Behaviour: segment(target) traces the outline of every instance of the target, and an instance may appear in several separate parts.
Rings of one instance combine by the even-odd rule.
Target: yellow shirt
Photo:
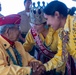
[[[19,65],[14,65],[6,50],[6,49],[10,49],[9,50],[16,61],[17,61],[15,55],[13,51],[13,49],[7,41],[1,36],[0,37],[0,75],[28,75],[26,74],[30,75],[31,72],[31,68],[30,67],[26,67],[30,61],[36,60],[26,52],[25,51],[22,45],[22,44],[17,41],[15,42],[15,46],[19,53],[20,53],[22,57],[22,61],[23,67],[17,66]],[[9,59],[9,63],[7,60],[7,56]],[[10,64],[10,66],[7,65]]]
[[[68,51],[70,54],[70,56],[71,54],[73,58],[76,59],[76,16],[71,16],[69,14],[65,25],[64,30],[69,32],[68,37],[69,35],[69,41],[67,45],[68,47]]]
[[[76,40],[76,16],[72,16],[68,15],[64,29],[66,31],[70,32],[69,33],[68,37],[69,35],[69,40],[68,44],[66,44],[68,52],[71,54],[69,55],[72,55],[75,59],[76,61],[76,42],[75,44]],[[46,68],[47,71],[51,70],[51,69],[59,67],[62,63],[62,36],[61,31],[62,33],[63,29],[61,29],[59,30],[58,43],[58,52],[54,57],[53,59],[52,59],[48,62],[44,64]]]
[[[63,65],[61,54],[62,56],[62,50],[60,49],[58,50],[57,45],[58,45],[58,34],[59,30],[55,31],[50,27],[47,35],[45,39],[41,33],[39,35],[40,37],[43,42],[45,41],[46,45],[49,46],[50,46],[50,50],[52,51],[56,51],[59,50],[57,51],[59,52],[53,57],[55,58],[53,58],[48,62],[43,65],[46,67],[46,71],[51,70],[57,68],[58,71],[62,70],[63,71],[62,69],[64,68],[62,67]],[[23,45],[26,51],[29,52],[32,48],[34,44],[35,46],[35,43],[30,31],[29,31],[27,35],[26,36],[25,40],[26,40],[24,44]],[[60,42],[59,45],[61,45]],[[61,66],[61,67],[60,68],[60,66]],[[59,68],[58,69],[58,67],[59,67]]]
[[[58,42],[57,37],[58,39],[58,31],[55,32],[50,26],[47,36],[44,38],[44,36],[40,33],[39,35],[42,41],[45,42],[46,46],[51,48],[49,49],[52,51],[57,51],[57,46]],[[26,36],[25,41],[25,43],[23,45],[25,49],[25,51],[29,52],[30,50],[31,52],[32,48],[35,44],[34,40],[30,31],[30,29]]]
[[[54,57],[48,62],[43,65],[46,67],[46,71],[49,71],[53,69],[58,68],[60,70],[64,69],[62,70],[64,70],[65,66],[65,63],[62,62],[62,42],[59,34],[58,37],[58,50]],[[57,30],[60,32],[61,29]],[[61,66],[62,68],[63,69],[60,68]]]

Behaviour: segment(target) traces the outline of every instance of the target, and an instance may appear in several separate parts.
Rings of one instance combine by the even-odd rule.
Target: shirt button
[[[5,43],[4,46],[7,46]]]

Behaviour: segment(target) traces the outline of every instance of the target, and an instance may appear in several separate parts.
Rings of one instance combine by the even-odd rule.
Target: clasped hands
[[[32,68],[32,72],[33,74],[31,75],[40,75],[44,73],[45,71],[46,70],[44,65],[43,64],[36,61],[33,61],[29,63],[29,66],[33,67]]]

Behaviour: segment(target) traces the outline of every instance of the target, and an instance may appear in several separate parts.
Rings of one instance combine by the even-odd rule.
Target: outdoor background
[[[23,1],[25,0],[0,0],[0,2],[2,5],[2,11],[0,13],[4,15],[5,16],[10,14],[14,14],[19,12],[23,10],[24,10],[24,6]],[[76,7],[76,2],[71,0],[58,0],[63,2],[70,8],[74,6]],[[46,3],[46,4],[52,1],[53,0],[40,0],[41,1],[39,2],[45,1]],[[39,0],[33,0],[31,1],[35,2],[39,1]]]

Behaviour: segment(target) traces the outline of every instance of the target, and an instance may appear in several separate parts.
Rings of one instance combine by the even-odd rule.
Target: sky
[[[0,0],[0,2],[2,6],[2,11],[0,13],[4,15],[5,16],[11,14],[15,14],[23,10],[24,10],[24,3],[23,5],[24,0]],[[70,8],[74,6],[76,7],[76,2],[71,0],[58,0],[63,2]],[[46,3],[46,4],[54,0],[40,0],[41,1],[39,2],[45,1]],[[39,0],[33,0],[31,1],[35,2],[39,1]]]

